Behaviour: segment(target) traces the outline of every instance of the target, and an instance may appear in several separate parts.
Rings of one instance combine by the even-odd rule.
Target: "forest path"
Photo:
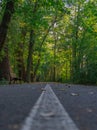
[[[97,130],[97,87],[95,86],[72,85],[61,84],[57,83],[50,83],[48,84],[52,87],[50,89],[48,86],[46,91],[44,87],[45,87],[47,83],[33,83],[35,84],[9,85],[1,86],[0,89],[0,129],[3,130],[20,130],[21,128],[21,124],[25,124],[24,122],[27,117],[29,116],[29,112],[32,110],[33,112],[32,108],[37,101],[41,97],[41,93],[48,93],[46,98],[43,99],[49,99],[49,100],[44,100],[44,102],[42,98],[42,103],[46,105],[42,105],[45,109],[43,110],[47,110],[46,108],[47,106],[50,111],[49,110],[47,113],[43,113],[45,112],[40,110],[39,109],[41,117],[39,117],[39,119],[41,118],[43,122],[54,118],[56,121],[57,130],[61,130],[62,124],[57,122],[60,122],[61,118],[55,118],[59,115],[56,115],[56,108],[59,112],[60,111],[64,111],[64,107],[69,114],[69,119],[71,116],[70,122],[74,122],[73,123],[67,123],[68,130],[71,130],[69,127],[73,126],[72,127],[72,130],[74,130],[75,130],[79,128],[79,130]],[[51,129],[56,127],[52,124],[53,126],[46,128],[46,124],[45,126],[44,124],[45,130],[53,130]],[[59,105],[55,105],[56,103],[57,102],[58,104],[62,104],[61,110],[56,106],[61,106]],[[52,100],[50,99],[55,99],[57,98],[58,98],[58,102],[56,101],[57,100]],[[54,97],[54,93],[55,93],[57,97],[56,97]],[[62,119],[64,123],[64,116],[63,117]],[[67,130],[64,126],[63,124],[64,129]],[[51,107],[53,108],[51,112],[51,108]],[[64,114],[61,113],[61,115],[64,115]],[[67,117],[67,122],[68,122],[68,118]],[[51,106],[50,104],[49,106],[50,103],[51,100]],[[40,120],[36,121],[40,122]],[[37,117],[40,115],[38,114],[39,115],[35,117]],[[62,103],[58,103],[59,102],[61,102]],[[44,118],[46,118],[46,119],[42,119]],[[32,126],[35,127],[35,126],[36,125]],[[40,127],[39,130],[41,130]],[[43,130],[42,126],[41,127]],[[29,130],[31,129],[26,129]]]

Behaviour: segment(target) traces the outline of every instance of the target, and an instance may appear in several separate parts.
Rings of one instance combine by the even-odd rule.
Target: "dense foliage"
[[[1,70],[4,70],[6,66],[3,64],[8,64],[7,69],[10,74],[8,75],[17,75],[17,77],[21,77],[23,81],[31,82],[32,81],[46,81],[63,82],[82,83],[97,84],[97,0],[38,0],[14,0],[14,12],[10,12],[11,16],[10,17],[10,22],[6,23],[8,27],[7,31],[7,35],[5,36],[4,45],[2,49],[1,47],[0,57]],[[2,23],[7,22],[8,21],[3,21],[6,10],[6,6],[9,0],[0,0],[0,24],[0,30],[3,25]],[[5,79],[9,80],[3,73],[0,80]],[[7,58],[7,61],[5,62],[4,58]],[[0,45],[1,46],[1,41]]]

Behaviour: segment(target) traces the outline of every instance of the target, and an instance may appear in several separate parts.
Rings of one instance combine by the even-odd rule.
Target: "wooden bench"
[[[10,77],[9,85],[10,84],[14,84],[21,83],[22,79],[18,77]]]

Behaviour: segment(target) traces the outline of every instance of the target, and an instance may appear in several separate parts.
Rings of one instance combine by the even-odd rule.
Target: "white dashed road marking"
[[[51,88],[50,85],[47,84],[41,95],[35,105],[32,109],[25,121],[21,129],[22,130],[79,130],[75,124],[66,111],[55,94]]]

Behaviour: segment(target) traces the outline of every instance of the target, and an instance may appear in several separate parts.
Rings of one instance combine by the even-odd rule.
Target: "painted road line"
[[[22,130],[79,130],[75,124],[66,111],[55,94],[51,88],[50,85],[47,84],[41,95],[35,105],[32,109],[29,115],[26,119],[21,129]]]

